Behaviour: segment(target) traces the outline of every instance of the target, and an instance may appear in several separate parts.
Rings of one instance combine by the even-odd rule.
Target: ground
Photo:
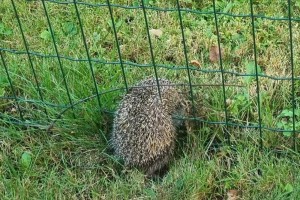
[[[300,3],[292,3],[290,9],[293,20],[289,23],[288,1],[253,1],[252,8],[246,0],[232,1],[203,1],[199,2],[191,0],[179,3],[183,10],[178,13],[176,0],[161,1],[157,0],[143,1],[147,8],[144,13],[139,1],[111,1],[114,24],[105,1],[83,1],[75,6],[71,1],[15,1],[3,0],[0,7],[0,196],[4,199],[193,199],[226,199],[228,195],[245,199],[298,199],[300,195],[298,169],[300,162],[298,151],[299,107],[299,50],[300,38],[299,23]],[[147,181],[141,172],[135,169],[129,170],[112,153],[109,143],[113,114],[126,89],[142,79],[156,74],[186,86],[178,86],[189,98],[193,98],[194,111],[192,116],[184,116],[192,120],[199,120],[197,125],[178,145],[168,173],[160,181]],[[251,18],[251,7],[255,16]],[[116,37],[120,48],[117,48]],[[183,26],[184,39],[181,31]],[[219,58],[221,48],[221,63]]]

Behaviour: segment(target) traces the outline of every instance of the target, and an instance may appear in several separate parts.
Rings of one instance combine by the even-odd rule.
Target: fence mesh
[[[267,2],[249,1],[228,2],[222,1],[109,1],[63,1],[59,0],[27,1],[3,0],[0,6],[0,39],[1,71],[0,88],[1,110],[0,117],[2,126],[16,125],[46,129],[59,119],[67,120],[80,119],[95,121],[105,113],[113,113],[121,97],[139,80],[149,75],[156,78],[167,77],[187,90],[193,105],[193,116],[183,116],[189,119],[221,127],[227,142],[230,143],[230,137],[237,129],[252,130],[258,134],[260,147],[263,147],[264,134],[275,133],[286,136],[292,143],[292,147],[296,149],[296,140],[300,127],[298,120],[300,114],[298,97],[299,71],[298,63],[300,38],[299,23],[300,3],[280,0],[271,7]]]

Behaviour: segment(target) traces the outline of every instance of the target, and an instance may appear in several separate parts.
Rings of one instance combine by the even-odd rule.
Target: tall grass
[[[53,30],[55,43],[61,60],[58,59],[43,4],[39,1],[15,1],[16,9],[30,54],[28,57],[11,0],[2,0],[0,7],[0,47],[3,58],[0,62],[0,109],[1,113],[0,156],[0,194],[5,199],[53,198],[60,199],[139,199],[225,199],[228,191],[237,190],[242,199],[295,199],[299,196],[297,168],[299,163],[298,154],[290,150],[293,138],[286,133],[263,130],[263,142],[265,149],[259,150],[259,130],[234,126],[228,129],[233,146],[227,146],[224,137],[224,125],[203,124],[194,130],[178,148],[178,156],[174,159],[169,173],[159,182],[145,182],[142,174],[135,170],[129,171],[123,168],[122,162],[113,157],[108,142],[113,114],[125,91],[123,71],[120,64],[108,6],[91,6],[84,4],[77,4],[88,50],[86,51],[74,4],[59,4],[55,1],[46,1],[45,6]],[[258,105],[260,109],[263,127],[291,130],[292,118],[291,80],[277,80],[291,77],[291,67],[288,20],[275,21],[274,18],[288,17],[287,3],[280,1],[254,2],[255,28],[259,77],[260,106],[257,101],[257,83],[254,76],[244,76],[255,73],[252,29],[250,15],[249,1],[216,1],[216,10],[225,14],[217,14],[222,53],[222,66],[224,70],[225,93],[225,106],[222,87],[212,85],[222,83],[219,61],[210,60],[211,48],[218,45],[212,1],[185,1],[180,4],[187,11],[181,11],[189,62],[197,61],[197,66],[190,63],[191,84],[196,85],[193,89],[196,112],[196,117],[209,122],[225,122],[226,118],[224,111],[226,105],[228,113],[227,118],[229,122],[245,126],[258,124]],[[160,29],[163,33],[159,37],[152,35],[151,39],[158,76],[188,85],[181,89],[188,94],[189,88],[179,17],[175,1],[154,1],[144,1],[150,8],[176,8],[172,11],[146,9],[150,29]],[[112,8],[127,82],[130,87],[145,77],[154,75],[154,71],[142,8],[129,9],[125,6],[138,6],[139,1],[110,1],[121,6]],[[297,21],[292,21],[293,34],[294,76],[298,78],[300,33]],[[6,66],[23,115],[25,127],[10,123],[20,120],[16,101],[12,100],[13,93],[4,65]],[[296,86],[296,129],[298,129],[299,90]],[[299,16],[300,5],[296,2],[292,6],[292,17]],[[30,154],[30,165],[24,168],[22,158],[23,153]],[[46,131],[53,120],[57,120],[49,132]],[[97,99],[95,83],[99,92],[100,106]],[[77,104],[72,109],[69,101]],[[90,0],[83,3],[96,3]],[[37,82],[32,71],[36,73]],[[106,2],[97,1],[100,5]],[[87,58],[88,52],[91,62]]]

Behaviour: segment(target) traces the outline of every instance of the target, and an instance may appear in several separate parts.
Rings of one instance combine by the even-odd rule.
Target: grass
[[[241,199],[298,199],[300,195],[297,169],[300,161],[298,153],[291,150],[293,139],[288,131],[292,129],[292,80],[280,80],[292,76],[290,54],[288,21],[276,21],[269,18],[288,17],[286,2],[254,1],[254,14],[265,17],[255,18],[255,33],[258,70],[263,76],[259,78],[260,100],[260,114],[263,127],[282,129],[283,133],[266,130],[262,130],[264,149],[259,151],[259,130],[249,128],[229,127],[232,148],[228,146],[224,137],[224,126],[204,123],[187,136],[179,146],[169,172],[160,182],[145,182],[142,174],[136,170],[126,170],[120,161],[112,155],[108,143],[112,120],[112,114],[126,90],[113,90],[125,87],[108,7],[99,7],[80,4],[78,8],[91,62],[88,61],[76,10],[73,4],[59,4],[55,2],[44,2],[55,39],[56,51],[43,4],[37,1],[14,1],[29,51],[34,53],[28,57],[18,22],[11,1],[5,0],[0,4],[0,46],[1,50],[0,87],[0,196],[4,199],[166,199],[224,199],[230,190],[237,190]],[[257,124],[259,119],[256,77],[243,75],[255,74],[251,18],[226,15],[218,15],[218,24],[222,51],[222,68],[230,73],[224,73],[225,83],[232,86],[225,86],[226,102],[229,122],[244,126]],[[190,0],[181,3],[182,7],[206,13],[188,12],[181,11],[189,63],[196,59],[200,66],[190,65],[191,84],[222,84],[219,62],[210,61],[211,46],[219,45],[211,1],[198,2]],[[154,72],[146,29],[143,10],[114,7],[113,12],[127,82],[130,86],[147,76],[153,76]],[[179,18],[177,11],[160,11],[147,9],[149,29],[160,29],[163,33],[161,37],[151,37],[158,76],[167,78],[177,83],[189,84]],[[225,122],[223,91],[221,86],[195,87],[193,91],[196,108],[196,116],[206,121]],[[238,15],[250,14],[250,2],[241,0],[232,2],[216,1],[216,11]],[[293,34],[294,76],[299,77],[299,55],[300,34],[297,21],[292,21]],[[176,1],[153,1],[144,1],[149,7],[176,8]],[[299,80],[295,80],[295,127],[299,128]],[[138,1],[111,1],[112,4],[138,6]],[[295,2],[292,6],[292,17],[299,16],[300,4]],[[68,108],[58,120],[57,118],[72,103],[78,103],[73,109]],[[96,92],[95,83],[99,92],[100,108],[97,97],[92,97]],[[53,120],[57,120],[49,133],[47,129]],[[14,92],[19,99],[17,104],[13,98]],[[22,110],[22,121],[18,111],[18,105]],[[62,56],[60,60],[55,57],[57,53]],[[6,66],[11,86],[4,66]],[[80,101],[89,97],[87,101]]]
[[[141,173],[136,170],[128,171],[124,174],[122,165],[107,153],[106,146],[103,142],[103,138],[98,134],[82,134],[65,132],[51,135],[34,130],[29,130],[21,132],[12,128],[3,137],[1,146],[2,152],[1,163],[1,194],[4,199],[46,199],[50,198],[59,199],[132,199],[136,198],[157,199],[222,199],[230,189],[239,190],[243,199],[261,198],[266,199],[297,199],[299,195],[299,177],[297,170],[299,166],[297,160],[299,155],[294,153],[278,154],[276,152],[260,151],[248,141],[244,143],[239,142],[235,149],[224,147],[215,152],[211,151],[207,152],[206,139],[203,135],[214,130],[208,128],[200,133],[189,137],[184,148],[180,149],[181,153],[174,161],[169,172],[161,182],[152,182],[146,183]],[[32,163],[26,168],[22,167],[20,159],[23,152],[29,152],[32,157]],[[254,133],[245,131],[244,134],[251,135]]]

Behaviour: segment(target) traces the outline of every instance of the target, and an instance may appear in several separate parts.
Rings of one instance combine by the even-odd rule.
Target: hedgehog
[[[181,93],[177,90],[172,82],[166,79],[162,79],[148,78],[137,84],[136,87],[131,88],[121,101],[115,115],[112,133],[111,142],[113,148],[116,155],[124,161],[125,166],[130,168],[134,167],[140,169],[145,173],[147,177],[152,178],[159,176],[166,171],[173,154],[175,147],[176,137],[178,129],[184,125],[183,120],[173,119],[174,115],[184,115],[187,110],[187,106],[186,101]],[[157,85],[157,80],[159,83],[159,91]]]

